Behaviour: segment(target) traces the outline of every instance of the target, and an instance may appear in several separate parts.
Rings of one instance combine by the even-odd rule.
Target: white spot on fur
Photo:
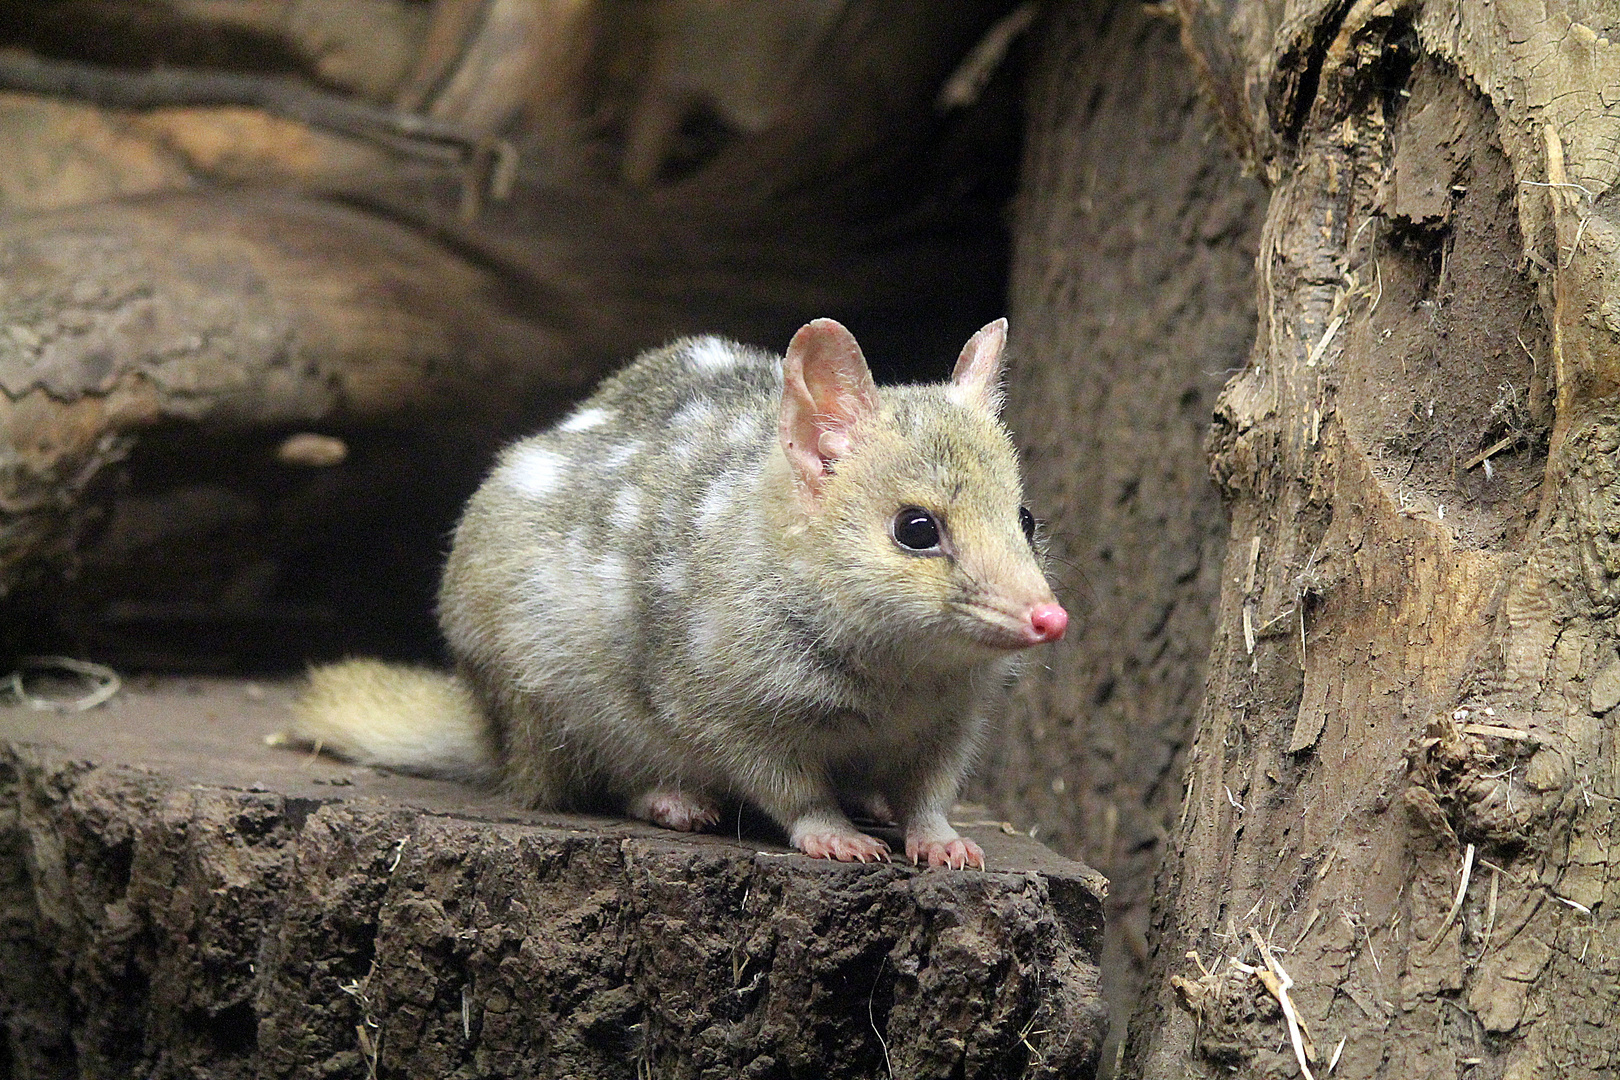
[[[669,423],[671,427],[682,428],[706,426],[713,421],[715,414],[714,406],[707,399],[697,398],[687,403],[672,416]]]
[[[695,652],[701,657],[715,657],[725,645],[724,621],[720,614],[707,606],[694,611],[689,619],[689,640]]]
[[[729,369],[737,364],[739,357],[735,348],[721,338],[707,337],[694,342],[688,355],[693,366],[700,370],[717,371]]]
[[[567,569],[548,562],[533,564],[516,590],[514,607],[523,613],[523,617],[499,628],[500,636],[509,642],[507,648],[517,647],[509,643],[523,641],[537,633],[543,634],[557,616],[559,605],[578,591],[573,576]],[[483,628],[474,626],[475,633],[482,636]]]
[[[728,426],[722,437],[730,444],[742,444],[753,440],[759,432],[758,421],[755,416],[745,414],[735,418]]]
[[[698,505],[696,516],[696,524],[701,529],[709,529],[721,520],[729,508],[736,485],[735,478],[730,474],[722,474],[712,482]]]
[[[592,569],[598,587],[599,613],[603,621],[613,621],[626,615],[630,609],[629,572],[624,560],[617,555],[609,553],[602,558]]]
[[[557,430],[564,432],[580,432],[601,426],[610,420],[613,415],[610,410],[599,407],[591,407],[577,411],[559,424]]]
[[[535,497],[544,497],[557,489],[565,478],[567,461],[562,455],[533,444],[520,446],[511,453],[505,469],[509,483],[520,492]]]
[[[604,453],[599,460],[599,464],[603,469],[610,470],[617,469],[625,464],[642,449],[642,444],[638,441],[629,441],[615,446]]]
[[[659,566],[654,576],[654,582],[659,589],[668,594],[677,596],[685,592],[687,585],[687,577],[683,564],[671,560]]]
[[[609,515],[610,522],[619,529],[629,531],[639,527],[642,502],[642,492],[632,485],[619,490]]]

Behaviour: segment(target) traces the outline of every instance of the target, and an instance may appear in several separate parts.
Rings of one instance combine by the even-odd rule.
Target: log
[[[573,394],[609,362],[568,332],[568,318],[464,255],[394,222],[301,194],[185,193],[9,218],[0,232],[0,593],[5,599],[62,565],[76,572],[33,598],[41,614],[0,617],[0,649],[34,626],[62,626],[80,649],[103,649],[125,662],[144,650],[139,640],[160,617],[130,619],[130,605],[171,604],[192,627],[257,621],[245,651],[261,653],[290,629],[289,608],[324,607],[362,567],[392,566],[418,597],[429,596],[440,539],[498,442]],[[347,438],[347,462],[330,469],[275,454],[283,439],[312,431]],[[331,587],[288,591],[312,567],[339,567]],[[359,625],[369,599],[400,594],[376,585],[360,589]],[[399,562],[400,538],[420,536],[420,554]],[[172,664],[190,654],[165,646]],[[414,449],[414,469],[398,460]]]
[[[382,1075],[588,1077],[1072,1077],[1092,1075],[1106,1022],[1096,982],[1104,882],[1094,871],[983,824],[969,830],[987,851],[986,873],[811,861],[765,835],[686,836],[627,821],[526,812],[488,792],[365,769],[263,744],[284,719],[286,688],[221,681],[144,681],[91,713],[0,709],[0,1040],[0,1072],[9,1077]]]

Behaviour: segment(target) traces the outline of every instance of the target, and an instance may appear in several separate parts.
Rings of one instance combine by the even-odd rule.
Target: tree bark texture
[[[52,621],[76,627],[76,649],[97,652],[122,639],[122,662],[141,662],[143,632],[158,625],[259,627],[258,640],[294,632],[307,644],[332,636],[346,573],[311,591],[294,583],[342,565],[336,554],[377,528],[362,576],[373,580],[352,592],[379,626],[424,632],[439,535],[496,442],[546,401],[575,391],[588,370],[577,343],[534,317],[534,305],[505,279],[398,224],[322,200],[261,192],[249,197],[193,192],[15,218],[0,230],[0,298],[8,324],[0,355],[0,507],[0,584],[25,585],[48,564],[71,569],[70,585],[41,590]],[[309,427],[347,434],[346,460],[336,468],[311,468],[277,458],[278,444]],[[12,646],[26,621],[18,604],[2,637]],[[421,586],[388,588],[389,573]],[[215,656],[237,651],[216,635]],[[162,647],[143,654],[161,663]],[[398,458],[415,453],[414,470]]]
[[[1334,1077],[1601,1077],[1620,1065],[1612,1019],[1620,1005],[1615,720],[1620,691],[1616,533],[1620,533],[1620,238],[1612,195],[1620,170],[1620,22],[1612,5],[1550,2],[1181,2],[1186,38],[1225,127],[1272,186],[1257,268],[1260,323],[1252,364],[1222,392],[1209,448],[1233,517],[1207,696],[1189,761],[1185,801],[1157,896],[1152,972],[1127,1059],[1131,1075],[1322,1075],[1335,1058]]]
[[[1253,268],[1264,196],[1220,138],[1181,48],[1175,21],[1130,4],[1056,4],[1035,29],[1009,307],[1015,364],[1006,412],[1023,449],[1030,504],[1043,518],[1060,592],[1077,617],[1065,641],[1050,650],[1028,677],[983,772],[982,790],[1012,818],[1040,823],[1042,839],[1103,869],[1111,880],[1103,968],[1116,1041],[1124,1034],[1142,978],[1152,886],[1179,804],[1179,778],[1199,703],[1224,550],[1226,517],[1206,465],[1203,443],[1216,394],[1231,370],[1241,369],[1253,339]]]

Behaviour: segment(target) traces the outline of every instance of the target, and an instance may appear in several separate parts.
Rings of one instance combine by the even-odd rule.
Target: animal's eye
[[[1035,518],[1027,507],[1021,506],[1018,511],[1019,523],[1027,541],[1033,544],[1035,538],[1036,524]]]
[[[905,507],[896,514],[891,525],[891,534],[895,542],[903,549],[918,553],[939,553],[941,534],[938,522],[929,511],[916,507]]]

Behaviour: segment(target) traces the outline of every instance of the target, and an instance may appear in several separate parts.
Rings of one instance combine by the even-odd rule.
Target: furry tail
[[[294,704],[294,722],[289,731],[270,738],[272,743],[309,746],[359,764],[380,766],[420,775],[463,780],[489,780],[496,774],[496,754],[488,723],[467,685],[457,677],[441,672],[362,659],[316,668],[311,672],[309,684]]]

